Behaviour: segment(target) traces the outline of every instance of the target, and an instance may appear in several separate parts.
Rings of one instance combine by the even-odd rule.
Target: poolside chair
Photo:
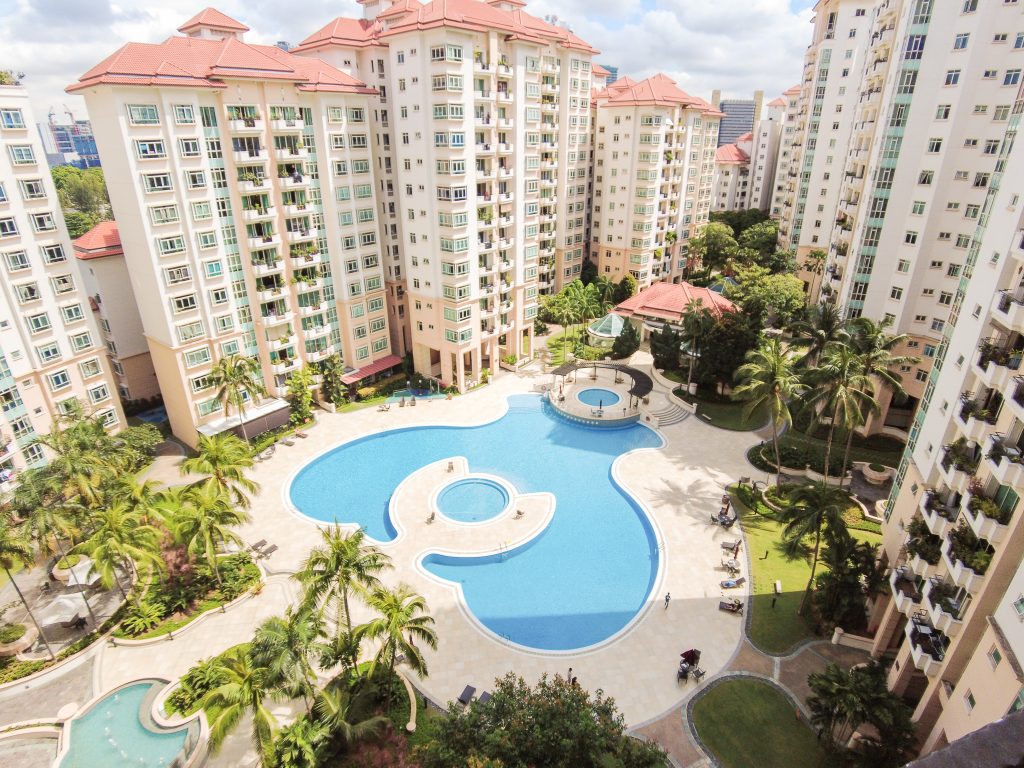
[[[463,691],[458,698],[457,701],[464,706],[466,706],[471,702],[472,698],[476,691],[475,687],[468,685],[466,685]]]
[[[745,577],[740,577],[735,579],[728,579],[720,582],[721,588],[726,589],[740,588],[744,585],[746,581]]]
[[[268,547],[259,554],[263,558],[267,558],[277,551],[278,545],[275,544]]]
[[[691,673],[695,681],[699,683],[703,678],[706,674],[706,670],[698,668],[694,668]]]
[[[478,703],[483,704],[487,703],[492,697],[492,696],[488,691],[484,691],[478,698]]]
[[[687,681],[689,677],[690,673],[690,665],[685,662],[680,662],[677,672],[677,682],[682,681]]]
[[[252,551],[257,552],[263,548],[267,543],[267,539],[262,539],[250,545],[249,549]]]
[[[740,544],[742,540],[726,540],[721,542],[721,549],[735,550]]]
[[[719,606],[719,610],[732,613],[742,614],[743,610],[743,602],[738,599],[734,598],[729,600],[720,601]]]

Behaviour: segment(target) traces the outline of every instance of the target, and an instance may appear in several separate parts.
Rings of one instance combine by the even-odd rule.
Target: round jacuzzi
[[[621,398],[616,392],[605,388],[591,387],[580,391],[575,395],[579,401],[584,404],[593,407],[609,407],[618,403]]]
[[[499,483],[483,478],[466,478],[452,483],[441,490],[437,497],[437,506],[442,515],[458,522],[475,523],[491,519],[499,515],[508,507],[510,499],[507,491]]]

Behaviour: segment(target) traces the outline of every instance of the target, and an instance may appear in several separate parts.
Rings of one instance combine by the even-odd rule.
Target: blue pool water
[[[150,694],[165,686],[164,682],[142,682],[119,689],[97,702],[88,712],[70,723],[70,749],[60,763],[60,768],[96,768],[100,766],[136,766],[140,768],[169,766],[184,748],[188,730],[187,726],[172,730],[151,730],[140,723],[140,716],[151,724],[149,712],[142,713],[143,705],[149,707],[154,699]]]
[[[619,402],[620,396],[612,390],[601,388],[587,388],[577,393],[577,398],[584,404],[595,407],[609,407]]]
[[[595,429],[563,420],[535,394],[510,396],[508,412],[501,419],[478,427],[415,427],[384,432],[341,445],[299,470],[290,488],[291,501],[301,513],[318,520],[360,524],[372,538],[386,542],[397,536],[387,508],[394,490],[408,475],[429,463],[457,455],[466,456],[471,471],[500,476],[521,493],[550,492],[557,498],[554,516],[548,527],[525,545],[496,556],[427,555],[422,563],[431,573],[461,585],[467,605],[484,627],[517,643],[542,650],[569,650],[601,642],[623,628],[643,606],[658,572],[658,549],[652,527],[641,507],[612,480],[611,467],[617,457],[633,449],[661,447],[658,434],[638,423],[617,429]]]
[[[434,391],[423,389],[407,389],[403,388],[394,392],[387,398],[387,402],[392,403],[401,401],[404,398],[408,402],[413,396],[417,399],[433,399],[446,398],[445,394]]]
[[[461,522],[481,522],[497,516],[508,506],[509,495],[501,485],[493,481],[482,478],[469,478],[454,482],[447,486],[438,494],[437,501],[438,508],[442,514],[451,519]]]

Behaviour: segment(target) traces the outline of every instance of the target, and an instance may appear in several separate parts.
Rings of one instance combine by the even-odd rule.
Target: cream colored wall
[[[132,399],[138,399],[151,398],[161,393],[159,384],[149,351],[129,357],[120,357],[119,362],[125,372],[124,381],[129,388]]]

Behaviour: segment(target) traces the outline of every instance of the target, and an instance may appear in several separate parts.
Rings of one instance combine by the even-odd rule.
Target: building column
[[[460,392],[465,392],[465,386],[464,353],[460,349],[456,356],[456,365],[455,378],[454,382]]]
[[[472,349],[471,356],[474,379],[479,382],[481,380],[482,362],[482,352],[481,347],[478,345]]]
[[[889,648],[894,633],[899,627],[901,614],[896,610],[896,601],[889,597],[883,610],[881,618],[875,631],[871,652],[872,658],[878,658],[884,655]]]
[[[910,682],[915,670],[914,662],[910,654],[910,645],[906,641],[901,647],[893,664],[888,673],[887,685],[890,691],[898,696],[902,696]]]

